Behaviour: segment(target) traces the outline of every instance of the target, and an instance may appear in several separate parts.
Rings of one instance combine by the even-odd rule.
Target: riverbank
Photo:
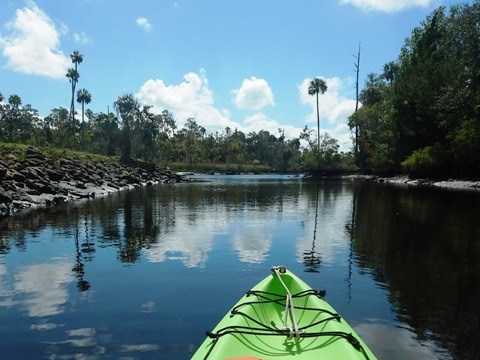
[[[24,154],[12,153],[2,154],[0,161],[0,218],[37,206],[51,206],[75,200],[103,196],[122,190],[151,185],[157,183],[173,183],[187,181],[186,177],[151,164],[137,162],[129,166],[113,161],[103,161],[97,158],[86,158],[81,160],[67,154],[58,158],[48,157],[38,150],[32,147],[27,147]]]
[[[470,180],[464,180],[454,179],[444,180],[422,179],[412,179],[407,176],[381,177],[376,176],[372,175],[348,175],[343,178],[358,179],[369,181],[373,181],[383,183],[389,183],[411,185],[426,186],[430,186],[444,188],[454,189],[475,190],[480,191],[480,181]]]

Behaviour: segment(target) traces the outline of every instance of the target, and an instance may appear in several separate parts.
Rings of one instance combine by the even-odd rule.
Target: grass
[[[200,163],[193,164],[180,162],[161,164],[160,165],[165,167],[167,166],[172,170],[178,172],[222,173],[267,173],[273,171],[270,167],[265,165],[239,164]],[[119,156],[109,156],[67,149],[58,148],[50,146],[37,148],[41,153],[47,157],[56,160],[63,158],[68,159],[73,159],[84,163],[96,162],[112,164],[119,164]],[[4,155],[13,154],[19,159],[25,159],[26,150],[28,145],[16,143],[8,143],[0,142],[0,156]]]
[[[262,165],[258,165],[254,166],[251,164],[235,164],[213,163],[194,163],[193,165],[189,163],[179,163],[169,163],[168,167],[175,171],[180,172],[188,172],[211,173],[267,173],[273,170],[268,166]]]
[[[39,152],[40,152],[47,157],[56,160],[61,158],[74,159],[83,162],[87,162],[98,161],[104,163],[119,163],[119,156],[108,156],[90,153],[58,148],[48,146],[38,148]],[[24,159],[28,145],[16,143],[8,143],[0,142],[0,155],[14,154],[18,159]]]

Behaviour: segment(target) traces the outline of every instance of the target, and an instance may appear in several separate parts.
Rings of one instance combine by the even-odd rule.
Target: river
[[[345,180],[306,181],[294,176],[196,176],[191,183],[156,185],[13,216],[0,222],[0,359],[189,359],[205,335],[248,289],[269,274],[271,265],[284,265],[316,289],[327,290],[326,299],[351,325],[380,359],[475,359],[480,352],[480,192]]]

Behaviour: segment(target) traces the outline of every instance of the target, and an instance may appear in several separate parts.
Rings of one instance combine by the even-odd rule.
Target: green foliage
[[[408,158],[401,164],[404,170],[417,177],[436,177],[441,176],[445,160],[445,152],[439,144],[432,146],[428,146],[422,149],[415,150],[409,158]]]
[[[370,74],[360,96],[363,107],[349,117],[349,127],[359,129],[357,163],[362,169],[378,173],[405,171],[414,176],[461,176],[480,177],[480,66],[478,60],[478,47],[480,15],[480,1],[476,0],[470,5],[464,4],[451,7],[448,12],[444,7],[440,7],[431,13],[420,26],[414,29],[402,48],[398,59],[385,65],[383,74],[379,76]]]

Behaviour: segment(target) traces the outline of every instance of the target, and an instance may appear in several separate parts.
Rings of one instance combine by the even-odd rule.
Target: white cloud
[[[228,110],[224,109],[219,109],[214,106],[213,94],[208,87],[208,81],[205,75],[205,71],[202,69],[199,74],[191,72],[184,75],[184,81],[177,85],[166,85],[162,79],[149,80],[143,84],[139,91],[136,95],[141,102],[153,106],[152,110],[156,112],[160,112],[166,109],[172,112],[178,121],[185,121],[189,118],[195,118],[198,124],[204,127],[210,132],[217,130],[221,131],[227,127],[235,128],[236,124],[230,120],[230,114]]]
[[[346,86],[353,86],[351,79],[341,79],[337,77],[325,79],[328,88],[325,93],[319,95],[320,132],[323,134],[326,130],[330,136],[339,140],[340,150],[347,151],[351,149],[350,131],[348,127],[348,117],[354,112],[355,106],[355,100],[347,98],[342,94],[346,92],[345,90]],[[300,100],[302,104],[307,105],[311,107],[311,112],[305,121],[310,124],[310,128],[316,130],[316,96],[308,95],[308,87],[311,79],[306,79],[298,86]]]
[[[149,21],[145,18],[143,17],[141,17],[136,19],[136,24],[142,28],[147,32],[148,32],[151,30],[152,26]]]
[[[3,55],[8,59],[7,66],[15,71],[28,74],[40,75],[52,78],[64,78],[70,61],[69,57],[65,56],[59,48],[60,42],[60,38],[66,31],[66,27],[61,24],[58,29],[50,18],[32,1],[28,1],[26,7],[17,10],[14,19],[6,24],[6,28],[10,33],[6,37],[0,36],[0,46],[3,50]]]
[[[268,116],[260,112],[246,118],[244,120],[238,127],[238,129],[246,134],[253,132],[259,133],[262,130],[267,131],[271,134],[277,137],[279,136],[279,129],[283,130],[287,139],[297,138],[302,130],[303,129],[290,125],[284,125],[280,124],[277,120],[269,118]]]
[[[240,89],[233,90],[235,97],[234,102],[237,107],[241,109],[245,109],[258,110],[268,105],[275,105],[272,91],[270,87],[267,82],[263,79],[257,79],[256,77],[252,77],[249,79],[244,79],[240,88]]]
[[[91,38],[88,37],[86,33],[82,31],[82,32],[73,34],[74,41],[79,44],[88,44],[92,43],[92,42]]]
[[[421,7],[425,8],[432,4],[435,0],[341,0],[341,4],[350,4],[354,6],[358,7],[365,11],[376,11],[390,13],[399,12],[410,8],[417,7]]]
[[[291,125],[284,125],[262,112],[257,112],[243,119],[233,120],[229,110],[218,108],[214,102],[214,94],[209,88],[205,72],[202,68],[198,74],[191,72],[184,75],[183,81],[178,84],[168,85],[161,79],[149,80],[144,83],[136,95],[142,103],[152,105],[152,111],[159,113],[166,109],[173,113],[178,127],[182,127],[184,122],[189,118],[194,118],[198,124],[206,128],[208,134],[217,131],[222,132],[227,127],[241,131],[246,134],[263,130],[267,131],[276,136],[280,135],[277,130],[283,129],[287,138],[289,139],[298,137],[304,126],[298,127]],[[351,147],[350,132],[347,125],[348,117],[354,110],[355,101],[339,95],[346,86],[353,86],[350,80],[341,80],[337,78],[327,79],[328,91],[320,97],[320,113],[322,117],[322,132],[328,128],[329,135],[339,140],[341,151],[348,151]],[[299,87],[301,103],[310,106],[312,111],[304,122],[311,124],[316,124],[316,104],[315,97],[309,96],[307,91],[309,79],[305,79]]]

